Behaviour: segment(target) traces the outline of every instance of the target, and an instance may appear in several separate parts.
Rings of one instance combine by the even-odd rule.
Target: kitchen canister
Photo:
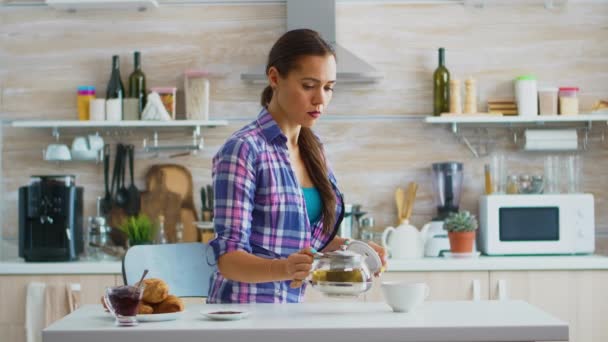
[[[78,119],[81,121],[88,121],[90,118],[90,101],[95,98],[95,86],[78,86],[77,91],[77,103]]]
[[[579,87],[559,87],[559,111],[561,115],[577,115],[579,112],[579,104],[578,97]]]
[[[123,113],[122,111],[123,107],[123,102],[121,98],[116,98],[118,99],[107,99],[106,102],[106,120],[109,121],[121,121],[123,117]]]
[[[98,98],[100,99],[94,99],[90,100],[89,105],[89,119],[92,121],[104,121],[106,116],[105,112],[106,106],[106,100],[102,98]]]
[[[210,88],[209,73],[203,70],[186,70],[184,76],[184,86],[186,110],[186,118],[189,120],[209,120],[209,110]]]
[[[515,83],[515,92],[519,116],[528,117],[538,116],[538,104],[537,81],[534,75],[523,75],[516,78]]]
[[[558,88],[554,87],[546,87],[538,89],[539,107],[539,115],[558,115]]]

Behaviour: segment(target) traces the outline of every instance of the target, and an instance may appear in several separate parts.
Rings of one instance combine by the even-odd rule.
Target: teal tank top
[[[320,218],[322,210],[322,203],[320,195],[318,191],[315,187],[302,187],[305,202],[309,221],[311,224],[315,224]]]

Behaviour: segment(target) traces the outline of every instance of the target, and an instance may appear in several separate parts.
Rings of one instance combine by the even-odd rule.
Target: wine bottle
[[[433,75],[434,79],[434,116],[438,116],[442,113],[449,112],[450,94],[449,84],[450,80],[450,75],[448,69],[445,67],[444,48],[439,48],[439,64]]]
[[[141,66],[140,53],[139,51],[134,51],[134,68],[133,72],[129,75],[129,92],[128,96],[131,98],[136,98],[138,101],[138,112],[140,116],[145,106],[146,102],[146,82],[145,75],[142,70]]]
[[[112,58],[112,70],[110,79],[108,83],[106,94],[106,100],[108,100],[106,106],[106,119],[111,121],[118,120],[122,120],[122,111],[123,109],[122,104],[124,96],[124,87],[120,77],[119,60],[119,56],[115,55]]]

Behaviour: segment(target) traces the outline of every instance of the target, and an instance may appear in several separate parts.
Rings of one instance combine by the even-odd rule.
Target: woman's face
[[[311,127],[315,124],[316,120],[320,117],[331,100],[336,77],[336,62],[333,55],[325,56],[306,56],[300,57],[297,61],[297,67],[293,69],[283,78],[274,67],[269,70],[269,78],[270,84],[274,89],[272,101],[276,101],[279,107],[279,109],[290,123],[296,125],[300,125],[304,127]]]

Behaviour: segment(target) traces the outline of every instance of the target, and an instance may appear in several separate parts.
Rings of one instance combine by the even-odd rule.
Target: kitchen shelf
[[[426,123],[437,124],[451,124],[455,125],[462,124],[532,124],[559,123],[584,123],[601,121],[608,122],[608,114],[602,114],[584,114],[563,116],[561,115],[550,115],[531,117],[507,116],[502,116],[492,115],[482,116],[472,115],[469,117],[462,115],[451,117],[449,116],[429,117],[424,118]]]
[[[465,144],[475,157],[480,157],[479,148],[475,148],[468,138],[460,132],[459,126],[475,127],[476,128],[503,127],[513,129],[517,127],[522,128],[554,127],[569,128],[574,128],[583,126],[585,135],[585,142],[588,140],[588,135],[594,122],[600,122],[608,125],[608,113],[584,113],[586,114],[570,115],[566,116],[558,115],[547,115],[531,117],[508,116],[486,115],[479,115],[437,116],[429,116],[424,118],[425,123],[436,124],[450,125],[452,133]],[[517,140],[517,133],[513,132],[513,139],[515,143]],[[486,152],[489,150],[486,145]],[[584,146],[586,149],[586,142]]]
[[[146,121],[142,120],[120,121],[90,121],[68,120],[15,120],[10,123],[12,127],[31,128],[162,128],[167,127],[180,128],[203,127],[209,127],[226,126],[229,122],[225,120],[184,120],[162,121]]]
[[[203,148],[203,140],[201,132],[201,128],[211,128],[228,125],[228,120],[184,120],[162,121],[146,121],[142,120],[120,121],[90,121],[68,120],[16,120],[8,123],[9,126],[17,128],[44,128],[52,130],[52,136],[59,141],[60,133],[60,129],[92,129],[98,132],[102,130],[107,131],[129,132],[133,130],[140,130],[153,131],[153,138],[150,144],[147,138],[143,140],[143,151],[158,153],[162,151],[185,151],[188,153],[195,153]],[[192,134],[192,140],[191,144],[183,145],[159,145],[159,132],[164,132],[170,130],[191,130]]]
[[[72,12],[83,9],[135,9],[139,11],[144,11],[151,8],[158,8],[158,1],[154,0],[45,0],[46,6],[60,10],[67,10]]]

